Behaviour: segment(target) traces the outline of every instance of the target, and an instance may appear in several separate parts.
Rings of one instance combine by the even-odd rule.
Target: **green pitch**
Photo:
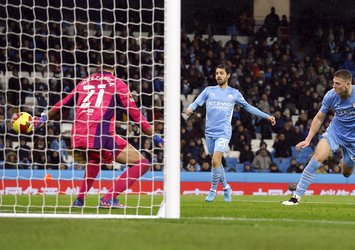
[[[194,249],[289,249],[355,249],[355,242],[352,238],[355,234],[355,197],[347,196],[322,196],[304,197],[300,206],[286,207],[280,205],[281,201],[287,198],[278,196],[235,196],[232,203],[224,203],[220,195],[214,203],[204,203],[204,196],[181,196],[181,220],[156,219],[150,220],[117,219],[105,220],[69,219],[26,219],[0,218],[0,248],[5,250],[18,249],[32,249],[36,250],[49,249],[145,249],[181,249],[185,250]],[[66,205],[71,203],[67,196],[63,196],[59,202],[54,197],[48,198],[47,203],[56,202],[62,207],[55,210],[60,213],[66,212]],[[5,204],[10,204],[14,201],[14,197],[2,195],[0,208],[3,214],[9,210]],[[142,196],[142,202],[148,204],[158,204],[158,200]],[[28,197],[17,197],[17,204],[22,203],[27,206]],[[32,204],[40,205],[43,199],[40,195],[37,200],[31,199]],[[88,203],[92,205],[96,204],[97,197],[90,197]],[[84,212],[91,213],[96,212],[95,208],[89,208]],[[133,197],[128,203],[134,205],[137,197]],[[151,210],[147,209],[145,213],[149,214]]]

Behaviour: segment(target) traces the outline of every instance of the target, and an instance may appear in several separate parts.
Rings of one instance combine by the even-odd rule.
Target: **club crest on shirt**
[[[228,95],[228,99],[231,100],[233,99],[233,97],[230,93],[230,95]]]
[[[355,108],[355,103],[353,103],[353,107]]]

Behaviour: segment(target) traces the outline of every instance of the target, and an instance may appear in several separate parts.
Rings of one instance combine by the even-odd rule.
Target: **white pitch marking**
[[[228,217],[182,217],[182,219],[197,220],[211,220],[232,221],[244,221],[249,222],[247,221],[254,222],[275,222],[304,223],[308,223],[329,224],[337,224],[342,225],[340,224],[347,225],[355,225],[355,221],[336,221],[328,220],[330,221],[324,220],[304,220],[281,218],[248,218]]]

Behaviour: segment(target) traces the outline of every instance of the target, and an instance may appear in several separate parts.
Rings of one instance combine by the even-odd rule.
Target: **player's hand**
[[[270,116],[266,119],[271,122],[271,123],[273,127],[276,123],[276,120],[274,116]]]
[[[297,151],[301,151],[300,150],[309,146],[310,142],[306,140],[299,142],[295,147]]]
[[[41,113],[41,116],[39,117],[35,116],[34,119],[33,123],[34,127],[34,129],[37,129],[43,126],[44,126],[45,122],[47,121],[47,117],[45,113]]]
[[[19,113],[14,113],[11,118],[11,124],[15,123],[13,122],[15,121],[20,117]]]
[[[185,112],[186,115],[191,115],[193,112],[194,111],[190,108],[187,108]]]
[[[164,140],[158,135],[154,135],[153,137],[154,143],[155,145],[161,148],[163,148],[164,144]]]

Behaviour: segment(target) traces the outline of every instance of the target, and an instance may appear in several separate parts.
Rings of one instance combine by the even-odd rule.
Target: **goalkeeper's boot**
[[[72,206],[75,207],[83,207],[84,205],[84,200],[80,198],[78,198],[73,202]]]
[[[284,201],[283,200],[282,205],[290,206],[299,205],[299,201],[301,200],[301,197],[297,195],[293,195],[288,201]]]
[[[232,190],[230,186],[228,185],[229,186],[225,189],[224,190],[224,201],[227,202],[231,202],[232,200]]]
[[[124,209],[125,207],[124,205],[120,204],[118,199],[117,198],[113,198],[108,200],[106,200],[103,198],[101,198],[100,201],[99,207],[101,208],[110,209],[108,208],[117,209]]]
[[[214,198],[215,200],[216,195],[216,191],[212,190],[210,190],[207,197],[205,199],[206,202],[213,202]]]

